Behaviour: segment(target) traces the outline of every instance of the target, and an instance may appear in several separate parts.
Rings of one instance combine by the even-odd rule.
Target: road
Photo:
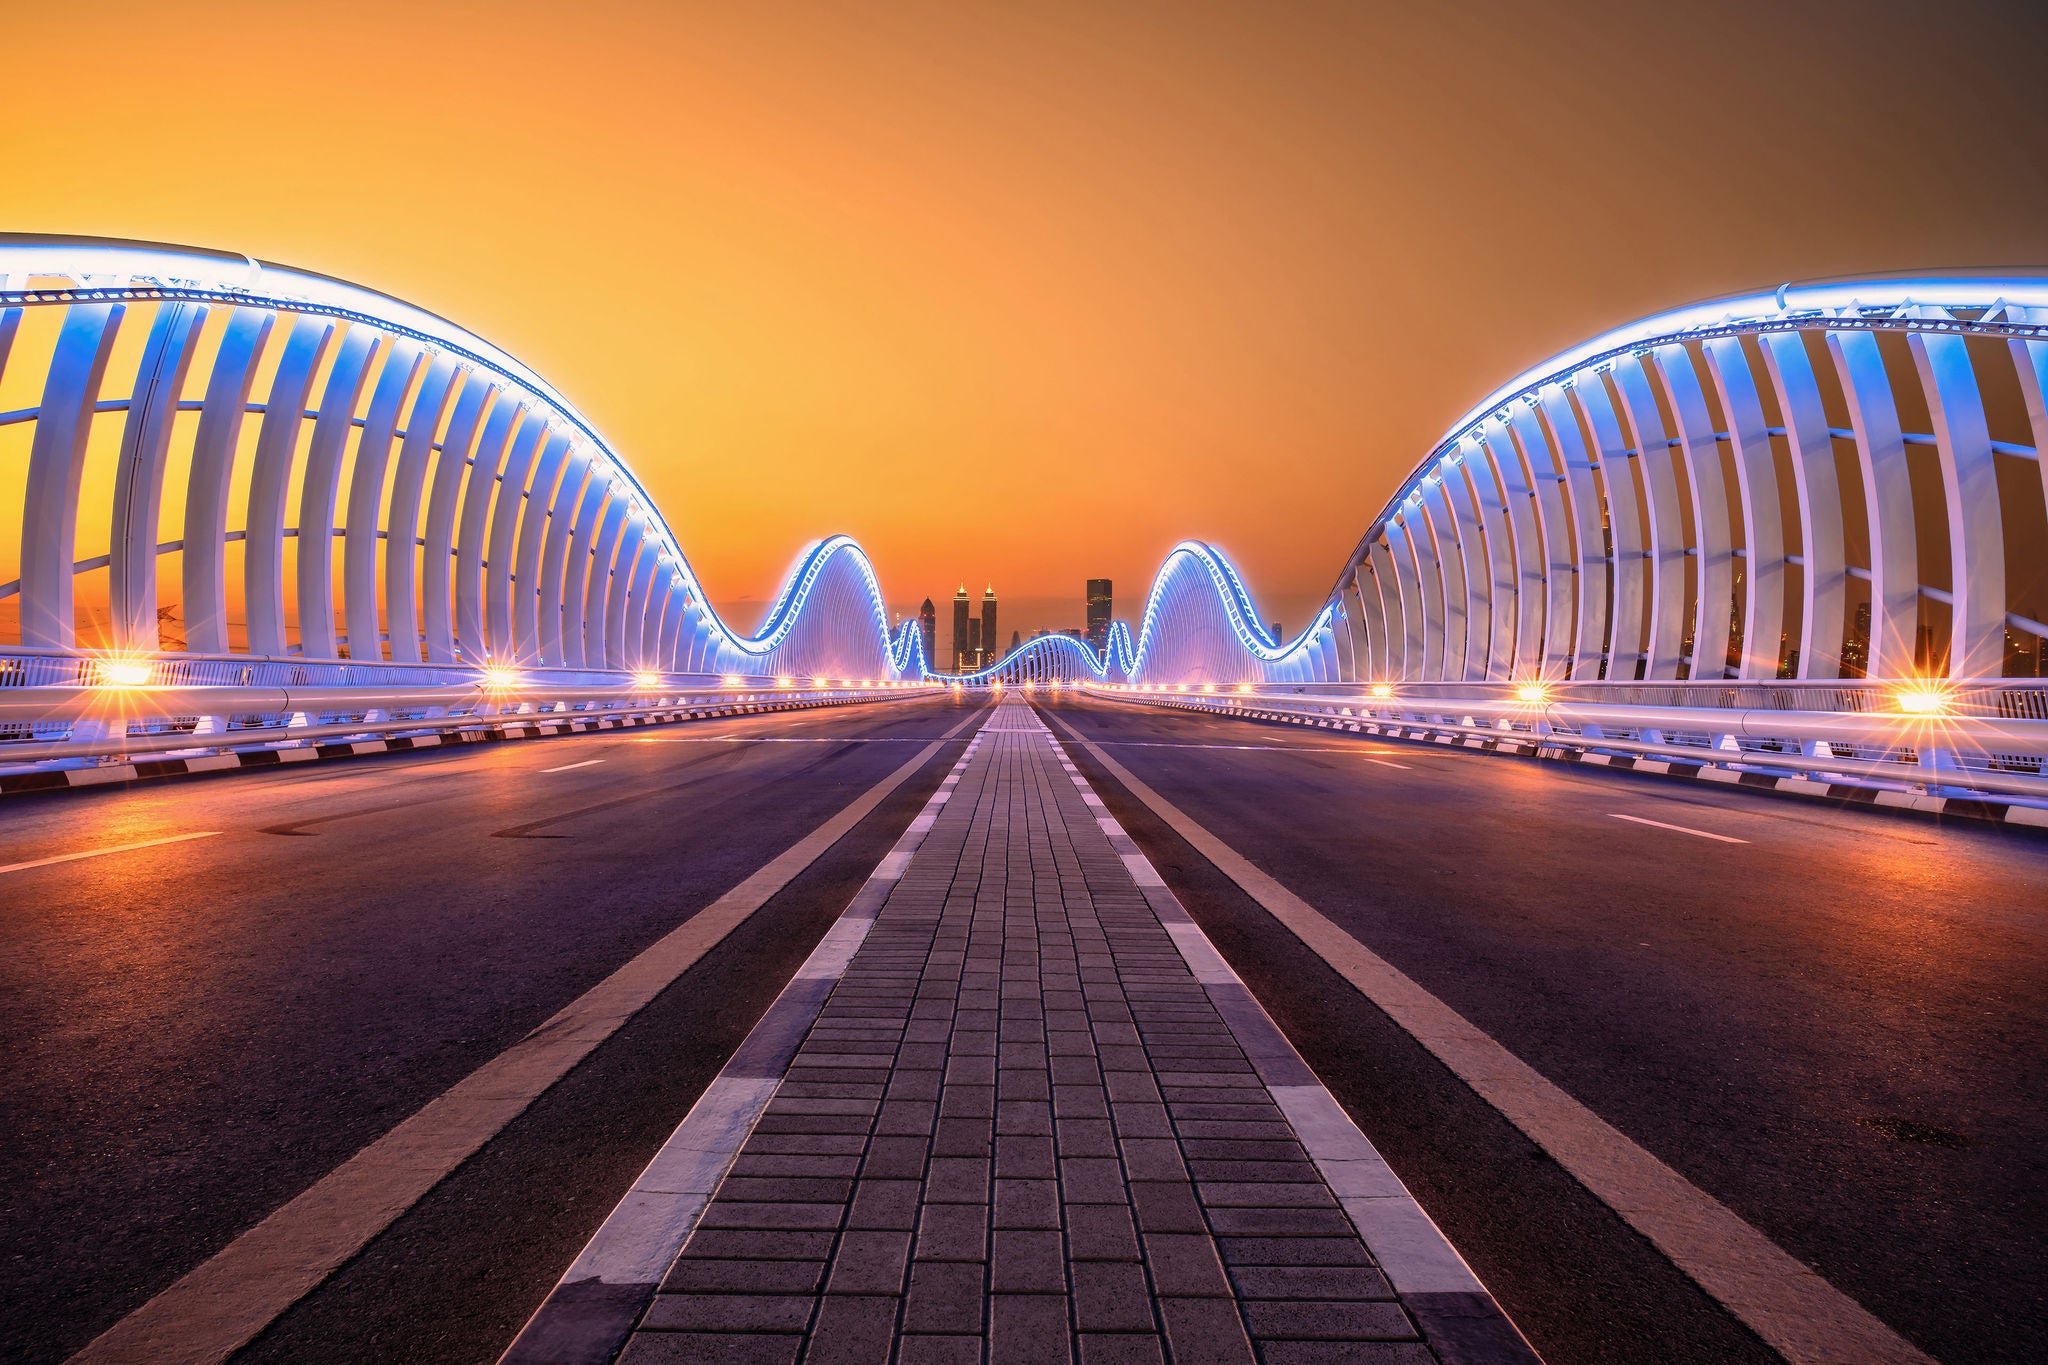
[[[209,837],[0,873],[0,1033],[0,1360],[59,1361],[787,848],[963,719],[973,703],[903,702],[388,756],[94,793],[9,798],[0,809],[0,867],[199,832]],[[241,1359],[475,1360],[495,1357],[959,753],[950,743],[865,821],[322,1288],[278,1321]]]
[[[2048,1360],[2048,1103],[2048,839],[1961,823],[1943,825],[1712,787],[1067,696],[1048,711],[1515,1054],[1941,1360]],[[1205,928],[1550,1361],[1756,1359],[1757,1342],[1076,747],[1074,756]]]
[[[1941,1360],[2048,1359],[2048,1104],[2048,839],[1649,778],[1067,697],[1044,709],[1560,1087]],[[408,754],[0,803],[0,1177],[0,1360],[60,1361],[587,991],[977,712],[974,703],[928,700]],[[489,1361],[504,1346],[959,754],[952,742],[718,946],[236,1357],[236,1361]],[[1258,997],[1552,1363],[1768,1359],[1755,1337],[1074,745],[1074,758]]]

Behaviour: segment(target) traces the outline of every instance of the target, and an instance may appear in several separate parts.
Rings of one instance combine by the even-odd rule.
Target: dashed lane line
[[[1610,817],[1638,824],[1691,835],[1711,840],[1734,844],[1749,844],[1748,840],[1693,828],[1626,814],[1609,812]]]
[[[1367,761],[1384,767],[1406,771],[1413,771],[1412,766],[1381,759],[1368,757]]]
[[[1299,753],[1328,753],[1354,754],[1374,752],[1355,745],[1220,743],[1178,741],[1119,741],[1104,740],[1095,742],[1105,747],[1122,748],[1155,748]]]
[[[848,832],[941,751],[946,740],[983,718],[979,708],[944,738],[934,740],[842,810],[526,1035],[118,1322],[69,1359],[73,1365],[122,1365],[139,1360],[159,1365],[211,1365],[232,1355],[388,1227]]]
[[[542,775],[565,772],[597,765],[603,763],[603,759],[590,759],[583,761],[540,770]]]
[[[860,743],[913,744],[929,742],[926,737],[910,736],[757,736],[735,735],[693,736],[639,736],[628,742],[647,744],[853,744]]]
[[[1931,1359],[1870,1312],[1730,1209],[1648,1152],[1173,805],[1063,720],[1059,726],[1146,807],[1458,1076],[1712,1297],[1794,1365],[1932,1365]]]
[[[0,866],[0,874],[4,874],[96,857],[218,836],[221,831],[202,831],[182,834],[65,854]]]

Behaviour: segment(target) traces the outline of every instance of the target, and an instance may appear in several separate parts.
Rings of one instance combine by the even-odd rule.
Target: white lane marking
[[[1933,1365],[1931,1359],[1857,1302],[1731,1210],[1640,1146],[1256,866],[1068,726],[1068,733],[1139,800],[1371,1001],[1665,1255],[1672,1263],[1788,1360],[1801,1365]]]
[[[564,772],[596,765],[605,762],[601,759],[592,759],[579,762],[541,770],[541,774],[550,774]]]
[[[1727,843],[1746,844],[1751,841],[1743,839],[1621,813],[1610,813],[1611,817],[1639,824],[1687,834]]]
[[[135,1361],[223,1362],[363,1248],[593,1051],[941,752],[944,742],[982,718],[978,713],[926,747],[801,839],[497,1055],[119,1321],[70,1358],[66,1365],[123,1365]]]
[[[915,744],[927,742],[926,738],[913,736],[888,737],[851,736],[811,737],[723,735],[706,736],[652,736],[636,737],[633,742],[644,743],[753,744],[826,744],[893,743]]]
[[[1377,758],[1368,757],[1367,762],[1394,769],[1409,771],[1414,770],[1408,765]]]
[[[183,834],[38,859],[0,866],[0,874],[8,873],[106,855],[218,836],[219,830]]]

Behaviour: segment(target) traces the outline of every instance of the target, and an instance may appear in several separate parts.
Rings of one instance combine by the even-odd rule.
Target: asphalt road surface
[[[1939,1359],[1958,1362],[2048,1360],[2048,838],[2003,829],[1895,817],[1689,783],[1067,696],[1050,713],[1559,1086]],[[1553,1362],[1768,1359],[1757,1340],[1127,793],[1076,745],[1069,747],[1120,820],[1539,1349]]]
[[[60,1361],[836,813],[961,720],[974,703],[911,701],[394,755],[92,793],[7,798],[0,806],[0,866],[193,833],[209,837],[0,873],[0,1319],[0,1361]],[[502,1349],[959,754],[950,743],[869,818],[238,1359],[487,1362]]]

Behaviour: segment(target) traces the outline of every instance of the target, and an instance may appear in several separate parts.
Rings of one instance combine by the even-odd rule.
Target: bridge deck
[[[963,761],[955,787],[830,995],[625,1350],[623,1361],[1160,1361],[1530,1359],[1484,1292],[1397,1296],[1348,1213],[1389,1192],[1385,1169],[1166,891],[1100,806],[1028,705],[1002,702]],[[1314,1160],[1282,1108],[1326,1131]]]

